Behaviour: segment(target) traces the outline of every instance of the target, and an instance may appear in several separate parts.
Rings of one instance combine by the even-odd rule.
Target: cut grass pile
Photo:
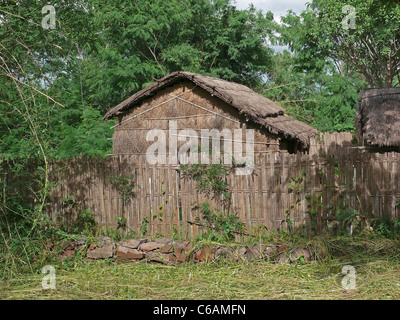
[[[256,262],[244,262],[236,264],[225,261],[206,263],[186,263],[175,266],[168,266],[141,262],[133,263],[117,263],[111,260],[93,261],[80,260],[74,265],[56,265],[56,290],[42,289],[41,283],[43,276],[38,269],[37,274],[21,273],[0,281],[0,299],[148,299],[153,300],[186,299],[190,300],[207,299],[215,300],[222,299],[244,299],[248,300],[275,299],[400,299],[400,268],[397,245],[388,247],[389,241],[378,241],[369,242],[369,249],[365,250],[365,243],[354,241],[350,244],[338,239],[330,243],[330,251],[336,254],[323,260],[306,263],[280,264],[262,261]],[[353,265],[356,271],[356,289],[344,290],[341,285],[344,276],[341,272],[344,265]]]

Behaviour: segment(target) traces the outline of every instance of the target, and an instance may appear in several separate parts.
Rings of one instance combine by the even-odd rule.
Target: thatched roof
[[[367,89],[362,91],[360,97],[360,102],[357,106],[356,129],[356,133],[359,140],[363,142],[364,145],[379,147],[400,147],[400,88],[387,88],[383,89]]]
[[[158,90],[171,85],[181,80],[189,80],[208,92],[212,95],[231,105],[235,108],[249,120],[264,127],[272,133],[282,135],[286,138],[299,141],[307,148],[309,145],[309,138],[319,132],[304,123],[285,115],[284,109],[272,101],[243,85],[215,78],[192,73],[191,72],[174,72],[152,83],[145,88],[119,104],[115,107],[108,111],[104,117],[106,121],[114,117],[125,114],[133,107],[139,104],[142,100],[153,96]]]

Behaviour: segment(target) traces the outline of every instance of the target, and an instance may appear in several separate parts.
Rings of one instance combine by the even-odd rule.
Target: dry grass
[[[0,283],[0,299],[120,299],[148,299],[152,300],[187,299],[191,300],[204,299],[244,299],[248,300],[277,299],[400,299],[400,293],[400,265],[397,259],[385,258],[362,259],[358,257],[354,259],[332,259],[310,263],[285,265],[262,262],[236,264],[225,262],[202,264],[184,264],[174,267],[155,264],[138,263],[134,264],[120,264],[110,261],[82,262],[79,266],[66,268],[57,267],[56,290],[45,290],[41,288],[42,274],[20,276]],[[347,291],[342,288],[341,283],[343,276],[340,269],[347,264],[354,265],[357,273],[356,289]]]
[[[208,300],[235,299],[256,300],[271,299],[278,300],[327,299],[331,300],[384,299],[400,299],[400,249],[400,240],[388,239],[380,237],[334,237],[322,236],[313,238],[289,237],[280,240],[288,246],[289,252],[293,248],[305,247],[315,252],[319,252],[319,260],[306,263],[280,264],[266,261],[233,263],[225,260],[208,263],[186,263],[175,266],[167,266],[159,264],[149,264],[144,262],[120,263],[110,260],[89,261],[78,256],[68,261],[60,262],[56,259],[54,263],[50,262],[44,264],[54,264],[56,270],[56,290],[43,290],[41,284],[43,276],[39,271],[43,266],[38,262],[23,271],[19,268],[9,272],[12,268],[12,264],[0,264],[0,300],[12,299],[107,300],[143,299],[154,300]],[[356,270],[356,289],[346,291],[342,287],[342,280],[344,276],[341,272],[344,265],[353,265]],[[219,245],[202,239],[195,246],[203,247]]]

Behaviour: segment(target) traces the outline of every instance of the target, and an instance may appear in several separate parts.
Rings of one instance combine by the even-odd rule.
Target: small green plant
[[[291,177],[289,180],[288,192],[293,192],[296,196],[297,198],[294,203],[291,203],[288,208],[285,209],[285,218],[281,223],[281,225],[285,223],[286,223],[288,233],[293,233],[294,231],[294,219],[291,217],[292,211],[295,207],[296,206],[301,204],[301,202],[300,195],[303,190],[303,184],[304,178],[306,175],[306,171],[303,170],[299,176],[297,177]]]
[[[68,198],[63,198],[62,201],[63,206],[70,207],[74,207],[76,204],[75,200],[71,197],[66,197]]]
[[[379,223],[376,229],[376,231],[379,237],[380,236],[387,237],[391,237],[392,233],[390,226],[390,222],[388,220],[384,219],[382,219]]]
[[[109,180],[113,186],[117,188],[120,194],[120,196],[122,200],[122,207],[121,211],[122,215],[115,218],[117,222],[117,229],[125,231],[127,227],[127,221],[125,217],[123,217],[125,211],[125,207],[127,203],[134,195],[134,188],[133,177],[131,176],[123,176],[119,177],[110,177]]]
[[[302,171],[302,173],[297,177],[292,177],[289,179],[289,183],[290,183],[288,187],[289,192],[293,192],[297,194],[299,194],[302,192],[303,188],[303,187],[302,183],[306,174],[306,171]]]
[[[393,220],[390,218],[390,214],[386,216],[378,219],[373,219],[371,223],[372,226],[371,229],[374,232],[369,234],[373,236],[374,237],[382,237],[391,239],[396,238],[400,235],[400,218],[397,218]]]
[[[161,203],[158,208],[160,209],[158,210],[159,214],[158,219],[161,221],[163,221],[163,206]]]
[[[336,219],[339,223],[340,224],[339,233],[346,235],[352,235],[356,229],[360,230],[362,228],[359,228],[365,218],[356,210],[347,206],[346,206],[339,208],[336,212]]]
[[[81,211],[76,219],[73,224],[73,232],[76,233],[81,233],[87,235],[93,235],[96,231],[98,225],[91,210],[87,209],[86,209],[82,211]]]
[[[398,218],[396,218],[393,223],[394,235],[394,236],[398,236],[400,233],[400,219]]]
[[[146,235],[147,231],[148,231],[147,229],[147,225],[149,222],[149,221],[147,217],[145,217],[142,219],[142,223],[140,229],[143,236]]]
[[[301,264],[302,264],[306,261],[305,258],[304,254],[301,255],[297,257],[295,262]]]
[[[110,177],[109,180],[118,190],[121,196],[121,199],[126,200],[127,200],[134,196],[134,188],[133,177],[131,176],[123,176],[119,177]]]
[[[322,199],[322,192],[320,192],[316,195],[306,194],[305,197],[307,201],[307,205],[310,209],[308,210],[308,214],[313,217],[314,216],[318,214],[324,206]]]
[[[204,202],[198,207],[202,215],[203,221],[197,216],[195,220],[197,224],[207,227],[208,231],[202,238],[208,238],[209,240],[222,241],[230,241],[234,239],[236,234],[243,234],[245,231],[245,224],[239,220],[238,214],[230,214],[221,210],[211,210],[209,202]]]
[[[200,164],[195,164],[191,165],[183,164],[180,167],[182,172],[184,176],[189,175],[196,183],[196,187],[199,192],[204,193],[208,196],[212,194],[215,196],[222,195],[226,200],[230,198],[229,186],[225,177],[229,174],[229,170],[227,166],[220,163],[218,164],[212,164],[208,165]]]
[[[124,217],[117,216],[115,219],[117,223],[117,229],[120,229],[125,230],[127,226],[127,219]]]

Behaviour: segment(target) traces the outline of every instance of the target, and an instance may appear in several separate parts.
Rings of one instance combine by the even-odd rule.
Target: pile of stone
[[[116,258],[119,260],[140,260],[145,259],[152,262],[169,263],[176,263],[188,261],[192,258],[194,249],[191,246],[189,241],[177,241],[166,238],[158,238],[151,241],[144,239],[137,239],[127,240],[117,245],[116,252]]]
[[[139,239],[131,239],[117,243],[110,238],[103,236],[99,236],[96,243],[87,244],[85,239],[66,243],[62,248],[63,252],[59,256],[60,259],[69,258],[74,255],[76,250],[81,250],[81,252],[86,252],[87,259],[103,259],[110,258],[120,261],[133,261],[141,260],[174,265],[174,264],[191,261],[196,262],[209,262],[223,259],[232,262],[238,263],[244,261],[258,261],[263,260],[281,263],[290,263],[298,261],[310,261],[316,258],[308,248],[298,248],[294,250],[288,250],[287,246],[283,245],[267,244],[262,243],[250,246],[238,247],[219,246],[215,247],[198,248],[189,241],[180,241],[167,238],[158,238],[151,240],[145,238]]]

